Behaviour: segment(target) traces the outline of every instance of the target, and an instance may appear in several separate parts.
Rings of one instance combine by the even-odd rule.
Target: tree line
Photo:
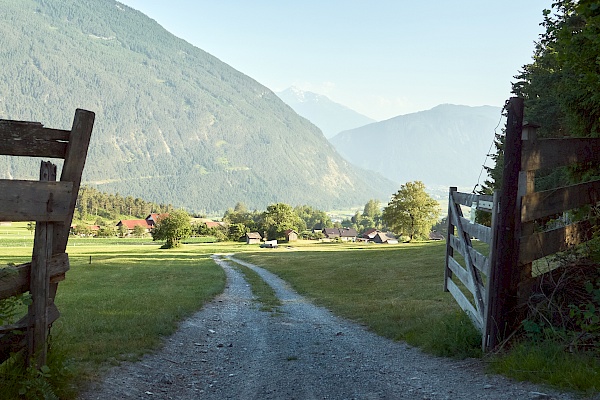
[[[81,185],[74,211],[74,220],[88,220],[93,219],[98,223],[95,225],[102,225],[106,224],[107,220],[113,221],[123,219],[123,216],[133,217],[137,219],[142,219],[151,213],[168,213],[176,209],[172,204],[160,204],[147,201],[140,198],[135,198],[131,196],[122,197],[119,193],[113,194],[104,193],[94,188]]]
[[[191,225],[189,216],[185,218],[185,212],[176,211],[159,220],[152,237],[156,240],[166,240],[166,247],[175,247],[181,239],[193,234],[204,236],[212,236],[221,241],[228,240],[239,241],[249,232],[257,232],[267,240],[285,240],[286,231],[295,231],[306,239],[318,239],[323,237],[322,230],[326,228],[354,228],[360,234],[369,229],[389,230],[411,241],[415,239],[427,239],[433,225],[438,222],[440,211],[438,203],[426,193],[424,184],[419,181],[404,184],[382,210],[380,201],[371,199],[365,205],[361,214],[358,210],[353,217],[339,222],[333,222],[326,212],[307,205],[293,207],[284,203],[270,204],[264,212],[249,211],[243,203],[238,202],[235,207],[226,211],[222,219],[223,224],[212,226],[202,223]]]

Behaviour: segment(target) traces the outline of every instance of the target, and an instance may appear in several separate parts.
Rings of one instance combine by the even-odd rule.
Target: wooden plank
[[[472,294],[475,294],[475,289],[472,278],[470,276],[468,271],[462,266],[453,258],[449,258],[448,267],[453,273],[465,286]]]
[[[27,343],[27,336],[25,332],[21,331],[21,327],[14,331],[3,334],[0,333],[0,363],[5,361],[13,354],[25,350]],[[48,324],[50,325],[60,317],[60,313],[55,304],[51,303],[48,307],[47,311],[48,319]],[[26,316],[13,325],[20,326],[24,325],[29,327],[28,316]]]
[[[69,139],[70,131],[48,128],[44,128],[42,124],[35,122],[0,120],[0,154],[6,155],[21,156],[47,157],[54,158],[64,158],[66,153],[67,143]]]
[[[491,228],[486,226],[475,223],[472,223],[467,219],[461,216],[460,220],[462,225],[463,230],[472,237],[474,237],[485,243],[489,244],[491,243],[492,233]]]
[[[595,204],[600,202],[600,180],[533,193],[525,195],[522,199],[521,218],[523,222],[532,221],[539,218],[543,218],[589,204]]]
[[[552,168],[577,163],[588,163],[586,162],[600,163],[600,138],[569,138],[567,139],[542,139],[531,142],[528,141],[524,143],[521,162],[521,170],[527,171],[548,168]]]
[[[498,234],[495,241],[493,257],[495,261],[488,279],[488,306],[489,313],[486,313],[486,328],[492,329],[484,334],[489,349],[495,348],[509,334],[514,331],[521,321],[516,311],[517,307],[519,272],[517,267],[518,261],[518,232],[520,232],[520,209],[517,201],[518,181],[521,164],[524,102],[522,98],[512,97],[506,105],[507,117],[504,153],[503,184],[498,199],[498,210],[497,223],[495,229]],[[496,321],[492,325],[489,321]]]
[[[29,327],[29,323],[27,321],[23,321],[13,324],[0,326],[0,333],[6,333],[11,331],[20,330],[24,330],[28,328]]]
[[[10,358],[12,354],[18,353],[26,349],[27,343],[27,335],[20,331],[12,331],[5,334],[0,334],[0,364]]]
[[[49,322],[47,310],[49,295],[49,284],[48,264],[52,256],[53,224],[48,222],[36,221],[35,236],[32,256],[30,278],[30,291],[32,303],[29,307],[29,322],[31,326],[28,330],[28,356],[27,361],[33,363],[38,369],[47,364],[47,357],[48,347],[47,343]],[[56,181],[56,166],[50,162],[42,162],[40,169],[40,181]]]
[[[473,322],[477,329],[481,331],[483,326],[482,318],[471,303],[457,285],[450,279],[447,283],[448,290],[452,295],[455,299],[461,308],[470,318]]]
[[[63,221],[69,214],[69,207],[71,199],[73,195],[73,184],[70,182],[55,182],[12,180],[0,180],[0,208],[2,212],[0,217],[0,221]]]
[[[0,138],[0,154],[4,155],[33,157],[54,158],[59,158],[63,159],[65,157],[67,146],[67,142],[40,140],[14,140],[11,138]]]
[[[20,294],[29,290],[29,281],[30,277],[31,263],[26,263],[13,267],[9,267],[0,269],[0,299],[4,299],[8,297]],[[69,270],[69,259],[67,253],[62,253],[57,255],[53,255],[48,264],[48,274],[51,279],[62,276]]]
[[[535,233],[521,238],[519,261],[521,265],[529,263],[537,259],[562,251],[566,250],[571,247],[589,240],[592,238],[592,224],[587,220],[563,227],[544,232]]]
[[[55,224],[53,246],[53,254],[65,253],[67,244],[70,226],[73,216],[75,206],[87,155],[94,123],[95,115],[93,112],[80,109],[76,109],[68,145],[62,171],[60,178],[60,182],[72,182],[73,185],[70,202],[68,206],[68,215],[60,222]]]
[[[489,276],[490,270],[489,262],[487,257],[480,253],[472,247],[467,247],[468,252],[471,256],[474,266],[481,272],[488,276]],[[453,249],[457,250],[463,257],[465,256],[462,252],[462,247],[459,242],[459,239],[453,235],[448,239]]]
[[[453,199],[456,204],[460,204],[469,207],[471,207],[474,202],[482,201],[493,202],[493,196],[489,195],[470,194],[459,192],[453,192]]]

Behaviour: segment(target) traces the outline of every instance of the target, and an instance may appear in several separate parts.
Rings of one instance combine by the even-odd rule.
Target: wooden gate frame
[[[11,273],[0,275],[0,300],[29,291],[33,301],[27,315],[15,324],[0,327],[0,363],[5,361],[14,353],[27,350],[26,360],[39,368],[46,364],[48,331],[50,326],[60,315],[54,303],[58,282],[63,281],[69,266],[68,256],[66,252],[68,237],[95,118],[94,112],[76,109],[71,131],[45,128],[41,123],[32,122],[0,120],[0,155],[57,158],[64,160],[60,181],[56,183],[56,166],[49,162],[42,162],[39,181],[11,180],[0,180],[0,221],[36,221],[35,236],[31,262],[17,266]]]
[[[445,266],[444,291],[451,293],[460,306],[471,319],[484,338],[488,329],[487,322],[488,306],[490,302],[488,285],[491,267],[494,263],[493,256],[496,231],[491,228],[474,222],[464,217],[461,206],[466,206],[478,210],[492,213],[492,227],[496,224],[498,204],[497,196],[470,194],[458,192],[456,187],[451,187],[449,194],[447,248]],[[487,257],[482,254],[473,247],[471,238],[475,238],[489,245],[490,251]],[[471,295],[467,296],[453,280],[454,275]],[[463,257],[466,267],[462,266],[454,257],[455,250]]]
[[[492,213],[492,227],[488,228],[477,224],[472,224],[462,216],[460,205],[482,209],[489,208],[479,206],[482,202],[489,202],[490,197],[456,192],[456,188],[450,188],[448,219],[448,230],[444,290],[452,293],[462,309],[466,311],[482,334],[482,346],[485,351],[492,350],[517,329],[524,316],[525,306],[538,280],[532,276],[532,261],[562,251],[591,239],[590,221],[581,221],[544,232],[534,232],[534,221],[586,205],[600,203],[600,180],[538,192],[534,188],[536,170],[558,167],[580,162],[591,162],[600,163],[600,138],[536,139],[536,125],[523,124],[524,102],[522,98],[512,98],[506,103],[508,112],[504,152],[503,184],[501,191],[495,192],[489,209]],[[490,255],[486,258],[472,248],[471,237],[476,237],[490,245]],[[470,300],[453,281],[453,276],[457,277],[473,296]],[[458,250],[465,259],[466,268],[454,260],[454,250]],[[459,233],[455,237],[455,227]],[[482,273],[488,278],[483,280]]]

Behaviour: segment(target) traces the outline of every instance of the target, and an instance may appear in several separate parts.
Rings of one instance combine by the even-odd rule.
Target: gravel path
[[[283,303],[281,315],[260,311],[252,299],[251,290],[241,275],[221,256],[214,256],[215,261],[225,270],[228,279],[225,292],[183,323],[177,333],[166,340],[164,348],[153,354],[145,356],[140,362],[124,364],[111,370],[102,382],[81,395],[81,399],[351,399],[576,399],[574,395],[547,390],[531,384],[514,382],[500,376],[486,375],[479,360],[456,361],[429,356],[407,345],[380,337],[355,324],[339,318],[322,308],[315,306],[296,293],[281,279],[261,268],[236,260],[258,272],[264,280],[272,286]]]

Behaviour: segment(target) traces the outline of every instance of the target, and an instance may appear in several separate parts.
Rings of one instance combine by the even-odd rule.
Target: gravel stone
[[[174,335],[166,339],[163,348],[135,363],[125,363],[110,370],[101,382],[92,384],[79,398],[83,400],[106,399],[364,399],[492,399],[496,400],[541,399],[576,399],[581,397],[528,383],[516,382],[501,376],[485,374],[482,360],[471,359],[459,361],[430,356],[406,344],[380,337],[357,324],[337,317],[327,310],[314,305],[291,289],[287,283],[266,270],[239,260],[234,261],[252,268],[273,288],[283,304],[278,313],[260,311],[253,298],[250,288],[240,273],[229,264],[226,257],[214,255],[214,260],[226,271],[227,283],[224,292],[183,323]]]

